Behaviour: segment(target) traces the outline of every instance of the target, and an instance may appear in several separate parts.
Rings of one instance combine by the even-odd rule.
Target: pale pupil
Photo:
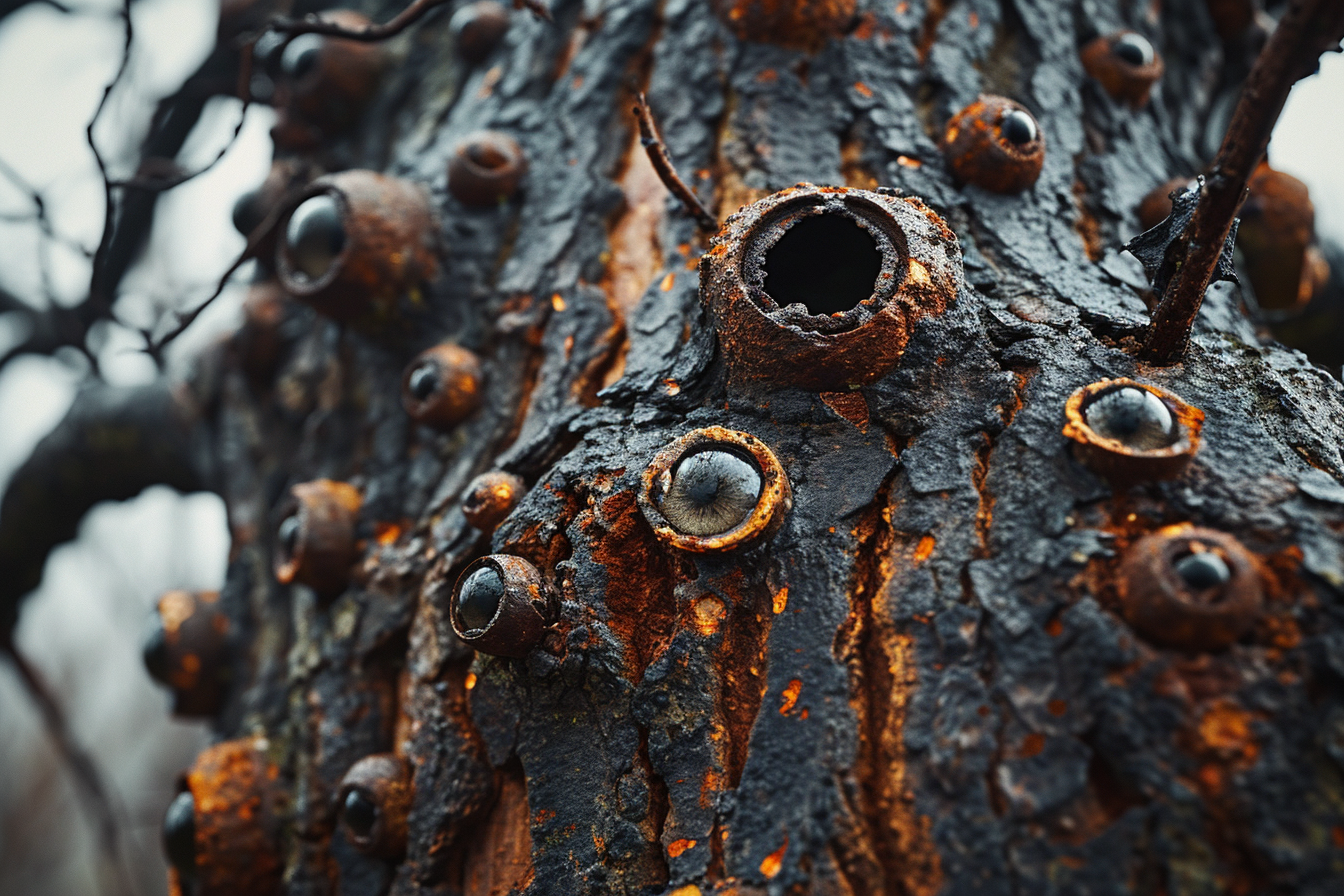
[[[661,510],[672,526],[682,533],[701,537],[722,534],[739,525],[757,505],[762,489],[761,475],[752,464],[733,453],[710,450],[694,454],[682,459],[674,468],[671,486],[661,500]]]
[[[1224,559],[1217,554],[1209,551],[1198,553],[1192,553],[1178,560],[1175,565],[1176,570],[1188,587],[1194,591],[1201,591],[1224,584],[1231,578],[1231,573]]]
[[[1084,416],[1089,427],[1099,436],[1117,441],[1130,448],[1138,450],[1153,450],[1169,446],[1176,441],[1174,421],[1166,405],[1153,392],[1133,387],[1122,387],[1103,394],[1086,407]]]

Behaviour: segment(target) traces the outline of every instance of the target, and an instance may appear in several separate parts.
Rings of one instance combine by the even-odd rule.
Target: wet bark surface
[[[222,601],[234,627],[235,687],[216,724],[221,739],[263,735],[280,799],[281,892],[296,894],[609,893],[1332,893],[1344,882],[1344,470],[1341,386],[1299,354],[1260,340],[1225,284],[1209,292],[1183,363],[1156,368],[1134,358],[1148,320],[1141,279],[1117,252],[1138,229],[1133,209],[1155,184],[1202,167],[1236,82],[1204,3],[1183,0],[1155,8],[1021,0],[861,5],[841,34],[811,35],[802,48],[739,39],[704,0],[556,3],[553,24],[516,12],[502,45],[478,67],[451,56],[447,16],[432,17],[388,45],[396,57],[358,129],[307,156],[324,171],[369,167],[425,186],[442,229],[439,274],[377,319],[338,324],[290,300],[199,360],[191,388],[200,433],[192,450],[227,502],[235,548]],[[723,342],[701,299],[697,263],[711,242],[666,194],[643,155],[630,106],[645,90],[675,164],[719,217],[796,182],[903,190],[945,219],[965,267],[952,302],[912,323],[898,365],[858,388],[824,393],[749,374],[771,346]],[[646,467],[671,441],[716,425],[765,442],[787,475],[793,506],[770,537],[720,554],[679,550],[658,537],[638,503]],[[1127,625],[1121,561],[1139,538],[1184,522],[1234,535],[1256,558],[1264,611],[1230,648],[1202,652],[1158,644]],[[1116,485],[1080,464],[1062,433],[1065,402],[1081,386],[1121,376],[1162,387],[1205,414],[1199,451],[1179,478]],[[361,553],[348,589],[331,600],[275,581],[270,564],[289,486],[326,477],[359,488]],[[555,595],[556,623],[522,660],[479,654],[452,632],[449,603],[460,571],[486,553],[527,559]],[[1040,180],[1022,194],[998,195],[954,183],[938,147],[947,120],[983,92],[1009,95],[1034,112],[1048,147]],[[411,761],[413,788],[404,858],[373,858],[355,849],[338,817],[341,778],[359,758],[391,751]],[[482,407],[447,434],[414,426],[401,408],[402,371],[417,352],[445,340],[471,348],[483,363]],[[486,210],[465,207],[446,191],[445,172],[456,141],[482,127],[514,135],[530,160],[519,196]],[[1080,45],[1124,26],[1152,35],[1166,70],[1143,110],[1118,104],[1081,71]],[[521,476],[526,494],[493,534],[468,525],[461,505],[472,478],[495,469]]]

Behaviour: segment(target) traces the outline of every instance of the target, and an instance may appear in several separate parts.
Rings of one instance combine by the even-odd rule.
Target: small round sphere
[[[1218,554],[1210,550],[1188,554],[1175,562],[1174,567],[1177,574],[1192,591],[1203,591],[1224,585],[1231,579],[1231,571],[1226,561]]]
[[[1144,451],[1158,449],[1174,444],[1178,437],[1174,419],[1170,411],[1158,396],[1147,390],[1134,387],[1122,387],[1103,393],[1084,408],[1084,418],[1088,426],[1101,437],[1114,440],[1131,449]]]
[[[235,203],[232,212],[232,223],[236,230],[245,237],[249,236],[262,222],[266,216],[260,189],[249,191],[241,195]]]
[[[448,166],[448,190],[455,198],[466,205],[478,207],[493,207],[509,199],[516,193],[527,168],[526,157],[519,143],[509,135],[492,131],[481,131],[470,135],[458,145]]]
[[[328,274],[345,247],[346,235],[340,207],[332,195],[324,193],[312,197],[301,203],[292,214],[286,229],[284,250],[288,254],[296,275],[312,281],[319,281]]]
[[[524,490],[524,483],[519,477],[503,472],[493,471],[478,476],[468,487],[462,503],[462,512],[468,523],[483,532],[493,531],[513,510]]]
[[[169,861],[181,874],[190,875],[194,873],[196,864],[195,823],[195,802],[191,791],[183,791],[176,796],[165,814],[162,835],[164,851]]]
[[[498,571],[488,566],[483,566],[475,571],[462,583],[457,596],[457,616],[463,628],[469,632],[485,630],[494,618],[505,593],[505,585]]]
[[[673,470],[671,486],[661,498],[659,509],[674,528],[683,533],[700,537],[718,535],[729,531],[740,524],[755,508],[762,489],[762,478],[755,466],[735,453],[718,450],[706,450],[684,457]]]
[[[497,0],[479,0],[463,7],[454,13],[450,21],[450,27],[458,54],[470,64],[479,64],[490,55],[508,30],[510,23],[509,11]]]
[[[367,838],[371,836],[378,819],[378,806],[370,795],[360,788],[353,788],[347,794],[342,807],[342,822],[357,838]]]
[[[407,390],[410,395],[422,402],[427,400],[440,388],[440,368],[438,364],[430,359],[422,362],[411,371],[407,380]]]
[[[442,431],[450,430],[474,413],[480,405],[483,375],[480,362],[473,352],[451,343],[442,343],[423,352],[411,361],[402,376],[402,402],[407,413],[416,423]]]
[[[1135,32],[1124,32],[1115,38],[1112,44],[1112,52],[1120,59],[1127,64],[1138,67],[1151,65],[1155,58],[1155,51],[1151,43],[1141,35]]]
[[[285,47],[280,56],[280,69],[283,75],[291,80],[300,81],[316,69],[325,40],[322,36],[315,34],[303,34],[292,39]]]
[[[1035,121],[1030,114],[1022,110],[1012,110],[1003,116],[1000,122],[1000,133],[1002,137],[1012,143],[1020,146],[1028,144],[1036,140],[1038,135],[1038,129]]]

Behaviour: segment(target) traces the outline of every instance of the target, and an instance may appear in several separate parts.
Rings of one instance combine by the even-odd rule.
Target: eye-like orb
[[[287,510],[277,528],[272,568],[280,584],[300,583],[312,588],[320,598],[333,598],[343,590],[348,582],[351,568],[358,556],[358,544],[355,534],[355,524],[362,502],[360,492],[348,483],[323,480],[297,484],[291,490]]]
[[[1130,386],[1122,386],[1103,392],[1085,405],[1083,410],[1085,423],[1100,437],[1116,441],[1131,449],[1145,451],[1168,447],[1180,437],[1172,414],[1164,402],[1152,391]]]
[[[1118,584],[1124,615],[1133,627],[1153,643],[1191,651],[1211,651],[1225,648],[1250,631],[1263,609],[1262,571],[1259,562],[1236,539],[1225,533],[1184,524],[1168,527],[1140,539],[1128,550],[1121,564]]]
[[[286,44],[280,58],[280,69],[284,76],[297,81],[303,80],[317,69],[322,49],[326,38],[316,34],[303,34],[294,38]]]
[[[477,207],[492,207],[511,198],[517,191],[528,166],[523,149],[513,137],[497,131],[480,131],[469,135],[458,144],[448,165],[448,189],[453,196],[465,205]]]
[[[752,436],[719,427],[709,427],[686,434],[658,453],[644,473],[639,505],[658,538],[675,547],[696,552],[718,552],[756,544],[772,535],[782,523],[792,505],[791,491],[784,471],[770,448]]]
[[[190,790],[184,790],[175,797],[165,814],[162,831],[162,839],[164,852],[171,866],[181,875],[188,878],[194,877],[196,868],[196,855],[195,800]]]
[[[1001,96],[983,95],[955,115],[948,123],[943,139],[944,157],[959,182],[972,184],[993,192],[1007,194],[1020,192],[1031,187],[1039,177],[1045,159],[1045,140],[1035,119],[1027,109],[1015,101]]]
[[[483,557],[467,566],[458,579],[450,599],[449,616],[454,632],[467,644],[480,652],[497,656],[520,658],[527,656],[542,639],[556,612],[551,594],[537,569],[522,558],[500,554]]]
[[[405,852],[408,815],[413,793],[411,766],[406,759],[394,753],[382,753],[367,756],[352,765],[342,780],[337,799],[341,823],[351,844],[361,852],[389,860],[398,858]]]
[[[322,193],[306,200],[297,207],[291,216],[285,232],[285,251],[292,262],[295,275],[317,282],[327,275],[346,245],[346,236],[340,208],[332,194]]]
[[[1084,46],[1080,54],[1084,68],[1091,77],[1095,78],[1112,98],[1138,108],[1146,104],[1151,88],[1163,73],[1163,62],[1149,41],[1138,33],[1126,31],[1111,35],[1097,37]]]
[[[481,405],[482,370],[479,360],[473,352],[451,343],[441,343],[421,353],[407,367],[403,375],[402,400],[404,409],[419,424],[443,431],[451,429],[469,416]]]
[[[462,512],[468,523],[483,532],[491,532],[511,513],[525,490],[525,484],[519,476],[499,471],[491,471],[478,476],[468,487],[462,501]]]
[[[1185,470],[1198,448],[1204,412],[1187,404],[1171,392],[1152,385],[1122,378],[1096,382],[1074,392],[1066,402],[1063,434],[1072,441],[1075,455],[1089,468],[1120,486],[1146,480],[1174,478]]]
[[[494,50],[510,26],[509,12],[503,5],[495,0],[477,0],[457,10],[450,20],[449,29],[453,35],[458,54],[465,60],[474,65],[483,62]]]
[[[229,644],[231,627],[230,619],[220,610],[218,592],[193,592],[174,590],[162,595],[156,606],[142,651],[145,666],[150,676],[171,690],[174,715],[204,717],[217,715],[227,697],[231,672]]]

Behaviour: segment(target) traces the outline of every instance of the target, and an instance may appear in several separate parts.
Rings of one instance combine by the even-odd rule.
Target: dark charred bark
[[[1182,363],[1155,367],[1139,359],[1149,313],[1118,251],[1138,230],[1134,207],[1153,186],[1204,166],[1238,62],[1199,0],[1144,7],[1037,0],[786,5],[781,19],[750,3],[639,0],[588,7],[565,0],[550,23],[517,12],[501,45],[476,68],[452,56],[448,16],[430,17],[387,44],[395,59],[358,127],[307,154],[327,171],[366,167],[424,184],[439,220],[437,275],[339,324],[259,286],[248,326],[202,362],[196,388],[235,542],[222,604],[239,634],[234,694],[216,722],[222,740],[264,757],[266,799],[219,789],[216,752],[188,782],[195,799],[195,878],[173,873],[180,891],[228,892],[230,868],[285,868],[261,884],[291,894],[677,893],[1334,893],[1344,881],[1344,430],[1344,389],[1300,354],[1260,339],[1231,289],[1208,293]],[[792,369],[779,348],[813,339],[781,327],[777,342],[741,322],[754,293],[702,290],[747,223],[739,217],[713,242],[659,185],[631,110],[642,91],[684,180],[720,218],[800,181],[878,191],[822,201],[894,204],[928,233],[893,249],[903,313],[881,324],[905,349],[849,350],[834,373],[823,349]],[[645,472],[676,439],[710,426],[750,435],[726,451],[770,477],[749,446],[762,444],[788,480],[774,512],[736,546],[669,537]],[[1101,470],[1067,430],[1066,403],[1083,386],[1126,377],[1203,412],[1193,456],[1148,479],[1144,457]],[[1183,630],[1154,627],[1135,605],[1152,581],[1132,571],[1144,537],[1177,538],[1202,528],[1233,536],[1233,582],[1259,589],[1254,617]],[[349,588],[334,596],[276,582],[271,565],[289,486],[321,478],[352,483],[362,495]],[[1036,185],[1008,196],[954,183],[940,146],[948,119],[983,92],[1011,96],[1033,112],[1047,149]],[[462,570],[489,553],[522,559],[538,571],[549,629],[517,659],[476,651],[456,633],[451,601]],[[402,857],[361,853],[340,813],[346,770],[377,752],[408,759],[412,791]],[[403,369],[421,350],[449,340],[481,359],[480,407],[446,433],[412,425],[402,408]],[[444,177],[457,140],[483,127],[512,134],[526,150],[529,169],[518,196],[480,209],[454,198]],[[1125,26],[1148,33],[1167,64],[1146,108],[1119,104],[1081,71],[1080,46]],[[474,477],[494,469],[521,477],[526,493],[493,533],[473,528],[462,511]],[[789,251],[822,267],[846,238],[826,235]],[[805,299],[772,314],[841,329]],[[743,268],[776,262],[742,248]]]

